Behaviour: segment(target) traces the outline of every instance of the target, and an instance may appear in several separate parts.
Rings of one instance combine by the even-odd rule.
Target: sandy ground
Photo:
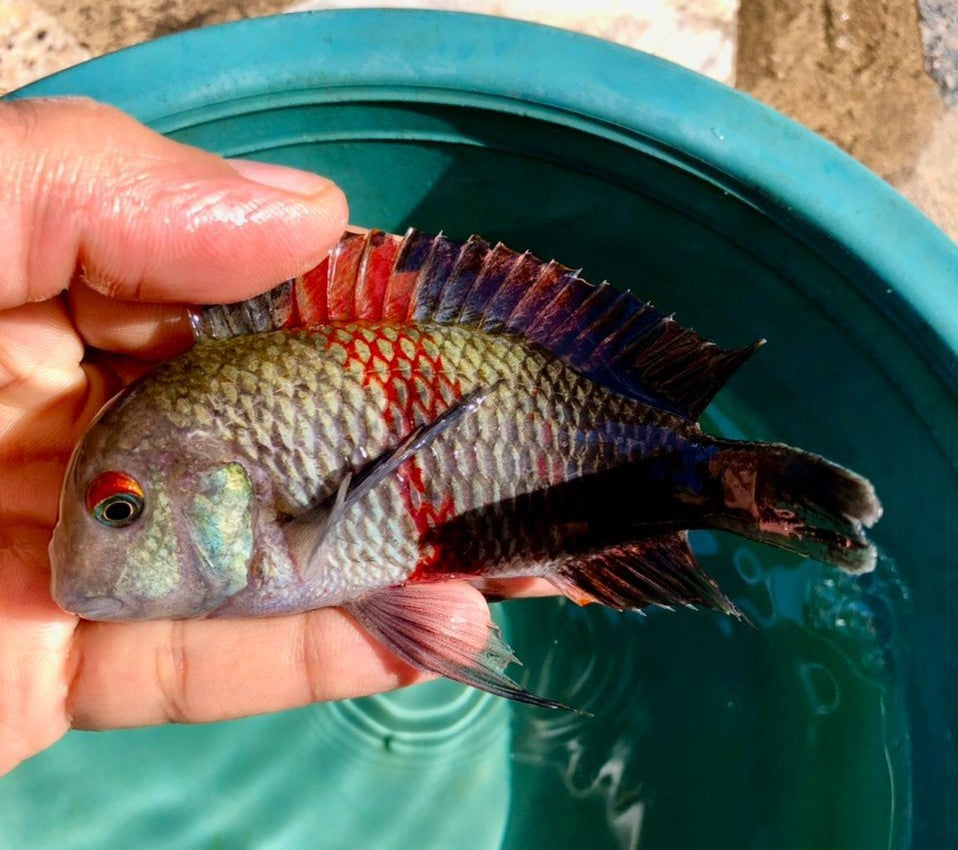
[[[82,61],[90,57],[90,52],[79,45],[73,33],[58,20],[31,2],[20,0],[0,0],[0,95],[4,92]]]
[[[958,3],[953,0],[918,0],[918,4],[927,70],[940,86],[946,102],[951,106],[958,106]]]
[[[936,85],[924,70],[917,9],[912,0],[823,0],[817,4],[803,0],[742,0],[738,38],[737,85],[834,141],[882,175],[895,182],[908,175],[944,109]]]
[[[836,143],[897,187],[954,238],[958,240],[958,159],[954,152],[958,143],[958,107],[947,107],[948,88],[958,71],[958,51],[949,54],[950,27],[958,17],[956,0],[925,0],[923,9],[910,0],[740,0],[735,84]],[[927,45],[934,45],[935,55],[926,55]]]
[[[741,88],[834,141],[901,190],[956,240],[958,236],[958,43],[958,0],[617,0],[415,0],[170,0],[0,0],[0,93],[86,58],[187,28],[296,8],[337,8],[363,6],[431,7],[501,14],[582,31],[645,50]]]

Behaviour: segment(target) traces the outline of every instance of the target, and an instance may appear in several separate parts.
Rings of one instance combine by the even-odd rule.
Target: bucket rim
[[[539,24],[464,12],[399,9],[348,9],[280,14],[181,32],[91,59],[8,94],[7,99],[89,94],[121,108],[159,131],[170,132],[187,112],[282,92],[349,92],[352,98],[430,102],[452,96],[465,107],[477,102],[520,115],[531,106],[551,119],[616,141],[629,132],[736,187],[737,193],[830,260],[892,322],[911,330],[912,342],[956,398],[958,391],[958,245],[890,185],[833,144],[748,95],[662,59],[600,39]]]

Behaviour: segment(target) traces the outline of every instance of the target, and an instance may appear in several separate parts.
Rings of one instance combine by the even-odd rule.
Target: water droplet
[[[719,129],[714,127],[710,129],[714,137],[720,141],[725,141],[725,134]]]

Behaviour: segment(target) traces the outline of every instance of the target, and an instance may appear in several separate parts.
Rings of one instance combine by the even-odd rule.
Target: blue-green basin
[[[593,721],[512,705],[443,682],[384,697],[205,727],[72,734],[0,781],[0,845],[14,847],[498,848],[886,848],[958,846],[958,609],[958,248],[888,186],[823,140],[741,94],[646,55],[566,32],[488,18],[424,12],[349,11],[256,20],[177,35],[80,65],[13,95],[87,94],[116,104],[176,139],[233,156],[257,157],[313,169],[335,178],[350,195],[353,222],[397,231],[409,225],[462,238],[474,231],[632,289],[724,345],[770,340],[709,410],[707,428],[799,444],[852,467],[874,480],[887,510],[874,535],[882,553],[876,574],[859,579],[716,534],[695,537],[699,557],[758,626],[752,628],[706,612],[619,615],[551,600],[511,603],[500,610],[533,688],[595,712]]]

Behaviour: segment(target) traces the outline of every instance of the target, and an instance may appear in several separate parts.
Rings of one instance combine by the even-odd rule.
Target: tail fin
[[[778,444],[742,443],[719,443],[720,450],[709,460],[709,469],[721,489],[721,507],[714,506],[709,516],[709,525],[831,564],[853,574],[869,572],[875,568],[876,551],[863,532],[880,518],[882,509],[872,485],[865,479],[819,456]]]

